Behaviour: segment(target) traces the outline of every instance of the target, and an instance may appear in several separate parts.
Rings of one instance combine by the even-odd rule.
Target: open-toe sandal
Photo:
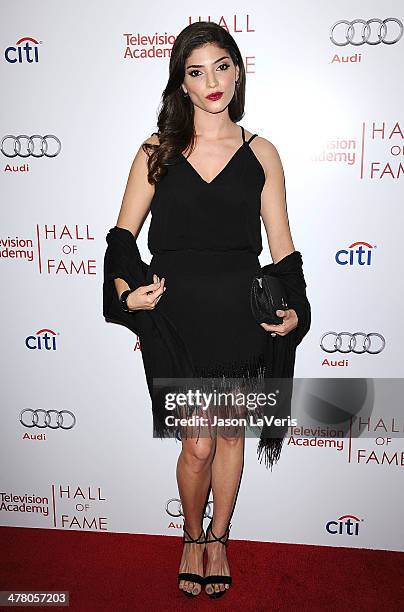
[[[188,572],[180,572],[178,575],[178,584],[183,580],[197,583],[201,585],[201,590],[205,583],[205,578],[199,574]],[[183,543],[186,544],[190,543],[203,544],[206,542],[204,537],[201,541],[201,536],[205,534],[202,526],[200,536],[196,539],[192,538],[189,533],[186,529],[184,524],[183,529],[184,532],[183,537]],[[180,589],[186,596],[191,597],[195,597],[201,593],[194,594],[183,589]]]
[[[212,527],[213,517],[210,522],[206,531],[206,544],[212,543],[218,541],[222,544],[226,546],[228,540],[231,524],[230,522],[225,532],[222,536],[218,537],[212,532]],[[216,583],[227,584],[232,585],[232,577],[225,575],[207,575],[204,579],[205,585],[210,584]],[[214,598],[218,598],[224,595],[228,589],[225,588],[224,590],[215,591],[214,589],[212,593],[206,593],[209,597]],[[214,539],[212,540],[208,540],[208,534],[209,532]]]

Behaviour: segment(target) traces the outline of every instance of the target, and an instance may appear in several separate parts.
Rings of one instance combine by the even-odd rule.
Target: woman
[[[158,119],[159,130],[140,146],[132,165],[116,227],[129,229],[136,238],[150,209],[152,216],[147,244],[153,255],[150,265],[154,282],[131,291],[123,279],[115,278],[116,289],[130,311],[159,309],[171,320],[187,345],[199,376],[207,377],[253,378],[262,372],[264,349],[268,333],[286,335],[298,326],[296,310],[277,311],[284,321],[281,325],[258,324],[252,316],[249,301],[251,280],[260,270],[258,256],[262,250],[260,216],[263,220],[273,261],[277,262],[294,251],[286,210],[283,169],[277,150],[272,143],[236,124],[244,116],[245,72],[241,54],[232,36],[222,27],[210,22],[199,22],[186,27],[175,40],[170,61],[170,73]],[[209,425],[202,438],[181,430],[182,448],[177,467],[177,478],[185,522],[183,552],[179,572],[179,587],[187,596],[200,594],[203,584],[208,595],[219,598],[232,583],[225,545],[229,536],[230,522],[240,481],[244,454],[244,429],[218,431]],[[214,499],[214,514],[205,535],[201,522],[211,485]],[[203,557],[206,547],[208,564],[204,574]],[[236,414],[236,406],[230,406],[230,413]]]

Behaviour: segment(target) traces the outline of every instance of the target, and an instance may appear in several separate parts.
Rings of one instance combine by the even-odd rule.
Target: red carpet
[[[400,612],[404,611],[404,553],[395,552],[229,540],[228,555],[234,583],[224,597],[216,601],[201,593],[195,600],[186,598],[176,587],[176,577],[182,550],[181,538],[173,537],[0,527],[1,560],[0,571],[0,590],[70,590],[70,607],[65,609],[88,612],[149,610],[153,611],[202,610],[238,610],[259,612],[280,611],[333,611]],[[36,611],[56,608],[35,607]]]

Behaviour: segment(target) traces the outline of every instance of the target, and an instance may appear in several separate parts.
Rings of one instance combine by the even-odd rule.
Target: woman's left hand
[[[276,314],[284,318],[282,324],[272,324],[262,323],[260,324],[263,329],[267,331],[272,332],[271,335],[273,336],[277,335],[284,336],[291,331],[297,327],[298,323],[298,319],[296,311],[293,309],[289,309],[285,310],[277,310]]]

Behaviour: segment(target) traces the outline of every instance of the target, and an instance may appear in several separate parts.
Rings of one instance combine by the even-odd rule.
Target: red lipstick
[[[214,101],[220,99],[223,94],[223,92],[217,91],[219,92],[215,92],[205,97],[208,99]]]

